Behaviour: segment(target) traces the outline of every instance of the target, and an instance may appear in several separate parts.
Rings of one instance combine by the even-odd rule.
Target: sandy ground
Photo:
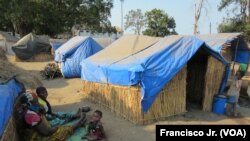
[[[242,118],[230,118],[225,116],[221,116],[208,112],[194,111],[190,111],[182,115],[171,117],[167,120],[148,125],[143,126],[135,125],[124,119],[117,116],[113,113],[104,108],[89,102],[85,99],[82,91],[81,90],[81,79],[69,79],[59,78],[61,79],[47,80],[43,80],[43,84],[48,88],[49,96],[48,98],[52,105],[55,111],[70,111],[75,110],[79,107],[84,106],[90,106],[94,109],[100,109],[104,115],[103,120],[105,129],[107,133],[109,141],[151,141],[155,140],[155,125],[158,124],[250,124],[250,108],[240,108],[240,111],[243,116]],[[12,62],[12,63],[26,70],[34,72],[39,76],[39,71],[43,69],[48,62],[40,62],[36,63],[24,62]]]

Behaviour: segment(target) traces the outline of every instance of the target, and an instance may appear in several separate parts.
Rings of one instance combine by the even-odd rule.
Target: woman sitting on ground
[[[51,127],[48,123],[47,119],[45,118],[44,117],[43,112],[44,114],[43,110],[39,104],[37,95],[35,93],[27,92],[21,97],[20,101],[22,105],[22,109],[23,109],[21,113],[22,121],[24,126],[22,127],[24,131],[24,135],[25,141],[66,141],[67,139],[73,131],[79,127],[84,122],[85,118],[85,113],[81,113],[80,116],[79,120],[74,124],[70,126],[61,126]]]
[[[46,88],[42,86],[41,86],[36,89],[36,92],[38,96],[38,101],[40,105],[44,108],[46,117],[49,122],[51,126],[62,125],[71,121],[77,118],[79,118],[80,115],[78,114],[81,112],[86,112],[90,111],[90,108],[88,107],[83,107],[78,109],[77,113],[73,112],[63,113],[65,112],[60,112],[54,113],[52,110],[52,108],[49,102],[47,101],[48,93]]]

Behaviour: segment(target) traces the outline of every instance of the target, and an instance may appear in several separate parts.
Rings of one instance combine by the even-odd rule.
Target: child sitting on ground
[[[96,110],[90,117],[89,116],[85,124],[87,131],[87,133],[81,138],[83,139],[87,139],[89,141],[96,141],[98,140],[103,141],[107,141],[103,126],[102,125],[101,120],[102,116],[102,112],[100,110]]]

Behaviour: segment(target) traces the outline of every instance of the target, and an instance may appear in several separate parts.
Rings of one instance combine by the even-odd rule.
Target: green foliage
[[[178,34],[175,31],[176,24],[174,18],[167,16],[169,15],[162,10],[157,9],[153,9],[145,14],[146,15],[147,27],[147,29],[142,33],[145,35],[160,37],[167,36],[165,35]]]
[[[87,30],[94,32],[115,32],[115,28],[111,26],[110,22],[108,19],[110,16],[110,11],[113,6],[113,0],[84,0],[81,5],[82,0],[0,0],[0,12],[2,13],[0,16],[0,25],[1,30],[12,30],[22,35],[24,35],[30,32],[34,32],[36,34],[44,34],[53,35],[64,32],[69,32],[73,25],[78,24],[85,28]]]
[[[218,8],[219,11],[223,10],[231,6],[231,9],[232,7],[233,11],[237,11],[237,9],[239,9],[238,12],[240,13],[234,13],[236,14],[232,16],[234,17],[229,17],[225,20],[219,25],[218,30],[220,32],[242,32],[247,36],[249,36],[250,34],[250,25],[249,18],[247,15],[247,11],[250,9],[247,9],[247,4],[249,0],[221,0],[221,2]],[[231,10],[230,13],[232,13]],[[229,16],[229,13],[228,14]]]
[[[143,14],[140,9],[136,9],[138,10],[133,10],[129,11],[129,12],[125,17],[126,20],[125,25],[125,29],[126,29],[130,28],[133,32],[134,31],[135,34],[140,35],[141,31],[145,24],[145,18]]]
[[[242,22],[243,21],[235,18],[230,18],[232,19],[227,19],[229,20],[225,21],[219,25],[218,30],[220,32],[225,32],[223,33],[232,32],[240,32],[244,31],[245,27],[245,24]]]
[[[243,18],[241,19],[246,21],[247,17],[247,5],[249,0],[221,0],[220,4],[218,8],[219,11],[221,11],[225,9],[231,7],[229,6],[234,6],[230,8],[233,9],[229,12],[232,13],[230,12],[234,11],[232,12],[237,11],[240,13],[236,13],[235,17],[236,15],[239,18]]]

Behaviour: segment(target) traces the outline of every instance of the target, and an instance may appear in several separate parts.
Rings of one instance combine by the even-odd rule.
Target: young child
[[[244,75],[242,71],[237,71],[237,72],[234,77],[233,75],[233,80],[228,91],[228,98],[227,111],[227,115],[231,116],[232,114],[235,118],[238,114],[237,111],[237,106],[240,93],[241,86],[242,84],[242,80],[241,80],[243,76]]]
[[[102,112],[100,110],[96,110],[87,120],[85,124],[85,125],[87,129],[87,134],[86,134],[81,138],[83,139],[87,139],[89,141],[95,141],[99,140],[103,141],[107,141],[103,126],[102,125],[101,120],[102,116]]]

